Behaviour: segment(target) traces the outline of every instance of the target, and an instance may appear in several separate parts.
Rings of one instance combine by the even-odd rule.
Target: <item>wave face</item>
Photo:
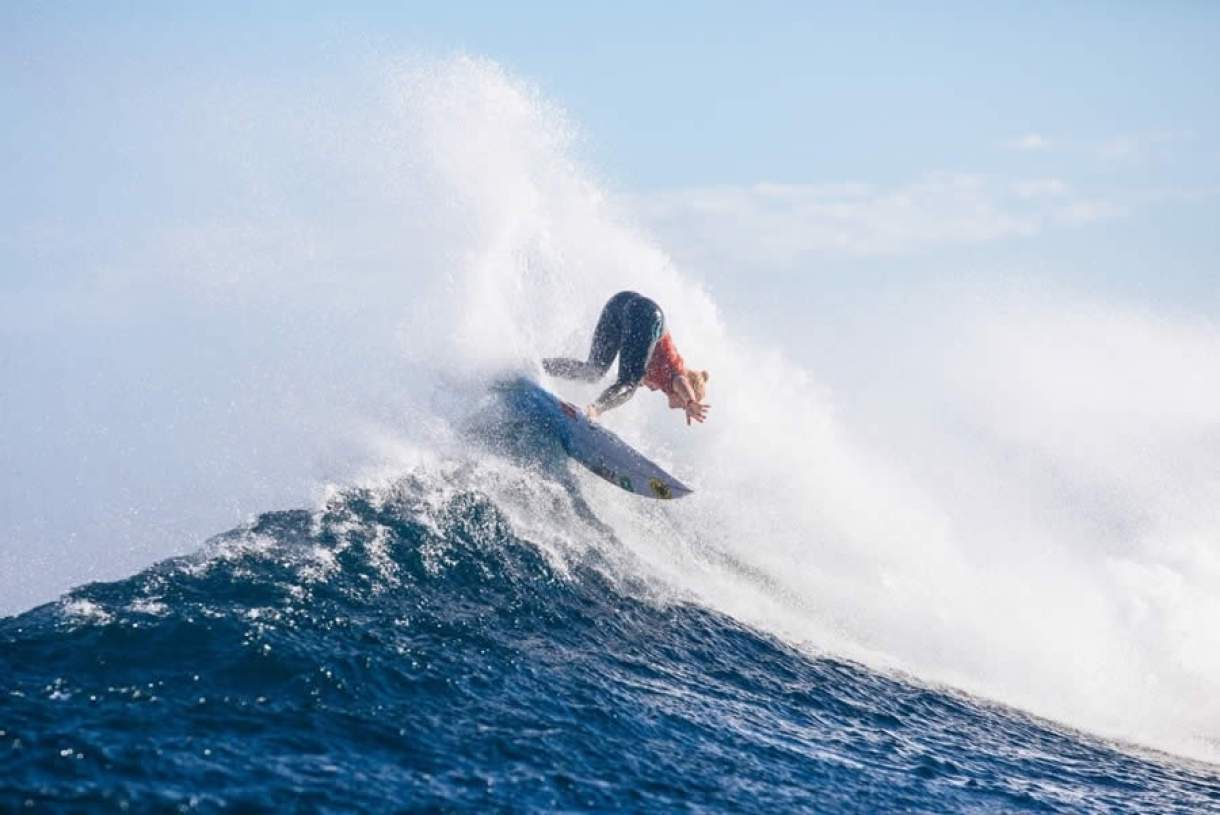
[[[250,811],[533,810],[674,811],[1196,812],[1220,810],[1220,778],[1209,768],[1129,752],[969,696],[891,677],[846,661],[808,656],[710,609],[653,591],[592,550],[560,557],[515,529],[513,509],[453,475],[406,478],[386,488],[345,491],[317,511],[274,512],[214,540],[198,555],[169,560],[124,581],[86,586],[56,602],[1,621],[0,810]],[[549,494],[556,514],[565,510],[562,490]],[[524,478],[514,490],[536,489]]]

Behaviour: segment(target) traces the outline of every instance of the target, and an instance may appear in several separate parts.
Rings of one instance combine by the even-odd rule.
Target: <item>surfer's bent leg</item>
[[[568,379],[581,380],[589,382],[596,382],[604,374],[604,370],[598,370],[584,361],[568,358],[543,358],[542,364],[545,371],[550,375]]]
[[[605,375],[622,345],[625,307],[640,296],[632,292],[621,292],[610,299],[603,308],[595,329],[588,360],[584,361],[567,358],[547,358],[543,360],[543,367],[548,374],[565,378],[594,382]]]
[[[617,380],[594,403],[594,407],[601,413],[619,406],[630,399],[644,378],[648,361],[653,348],[664,332],[664,316],[659,307],[652,301],[636,294],[624,307],[622,320],[623,326],[623,338],[619,356],[619,367]]]

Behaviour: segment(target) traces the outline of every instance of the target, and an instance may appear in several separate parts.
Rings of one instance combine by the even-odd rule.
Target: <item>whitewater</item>
[[[160,459],[151,435],[174,433],[191,466],[114,476],[129,486],[73,536],[86,560],[135,535],[144,566],[0,619],[0,808],[368,809],[1220,812],[1220,558],[1216,554],[1220,388],[1214,369],[1220,334],[1210,322],[1058,291],[977,291],[950,303],[936,290],[878,310],[871,348],[820,371],[817,353],[740,327],[732,297],[674,261],[631,205],[582,158],[588,136],[538,90],[490,61],[465,57],[348,62],[329,85],[222,83],[193,95],[184,111],[207,111],[208,130],[183,125],[163,162],[215,161],[175,179],[210,207],[168,218],[154,241],[107,237],[105,276],[71,281],[64,308],[85,311],[98,292],[156,314],[109,349],[148,378],[162,352],[175,356],[173,384],[109,423],[146,461]],[[658,300],[689,363],[712,371],[710,422],[692,429],[643,395],[604,421],[697,491],[679,502],[643,502],[564,462],[530,463],[471,442],[460,426],[496,376],[539,373],[540,356],[581,353],[604,299],[629,288]],[[41,520],[8,527],[3,588],[16,592]],[[201,543],[181,531],[244,512],[251,518]],[[589,399],[595,390],[542,379],[571,399]],[[22,324],[19,301],[4,307],[11,326]],[[28,506],[51,500],[31,486]]]

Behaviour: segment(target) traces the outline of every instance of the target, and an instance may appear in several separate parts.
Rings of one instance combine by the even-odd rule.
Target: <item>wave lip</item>
[[[86,586],[61,601],[0,622],[6,694],[0,701],[0,809],[115,809],[384,811],[388,809],[512,810],[923,811],[1197,812],[1220,806],[1220,778],[1213,767],[1129,752],[994,704],[887,676],[847,662],[810,657],[704,607],[661,600],[589,557],[560,563],[515,531],[503,508],[483,492],[410,477],[385,490],[350,490],[317,512],[276,512],[216,539],[199,555],[164,562],[124,581]]]

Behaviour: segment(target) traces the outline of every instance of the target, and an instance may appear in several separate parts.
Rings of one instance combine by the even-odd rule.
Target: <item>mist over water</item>
[[[10,251],[32,271],[4,306],[7,381],[22,385],[0,397],[5,413],[30,432],[3,439],[3,458],[22,464],[5,479],[2,610],[11,614],[81,580],[118,576],[197,542],[256,511],[307,503],[327,485],[392,476],[465,451],[456,449],[447,426],[487,376],[531,367],[542,354],[583,354],[601,304],[619,289],[642,290],[661,303],[687,363],[711,370],[711,421],[692,430],[646,393],[604,421],[696,488],[696,495],[670,505],[631,501],[592,477],[579,476],[587,498],[630,555],[616,561],[640,579],[800,645],[981,694],[1093,732],[1210,759],[1220,756],[1220,560],[1216,547],[1220,331],[1199,317],[1108,305],[1104,296],[1007,290],[913,291],[906,305],[863,315],[818,315],[862,337],[859,356],[822,371],[800,360],[818,357],[781,336],[745,337],[734,321],[734,289],[762,284],[744,279],[711,292],[696,269],[677,268],[619,198],[581,163],[578,126],[532,87],[485,60],[459,57],[346,63],[325,87],[284,81],[187,90],[161,140],[153,186],[176,190],[163,211],[119,205],[106,220],[43,221],[10,240]],[[550,382],[569,398],[589,399],[596,389]]]

